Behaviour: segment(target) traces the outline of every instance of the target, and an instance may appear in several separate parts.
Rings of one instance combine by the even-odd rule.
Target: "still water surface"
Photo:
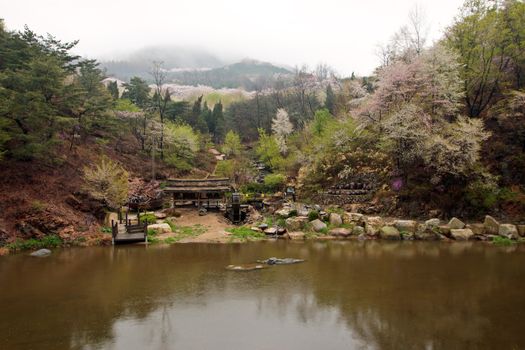
[[[263,243],[222,245],[202,244],[183,244],[168,246],[130,246],[57,250],[49,258],[33,258],[23,254],[0,258],[0,349],[260,349],[525,349],[525,246],[497,247],[479,243],[387,242],[267,242]],[[274,266],[264,270],[247,272],[228,271],[223,268],[230,264],[248,263],[273,256],[308,259],[306,263],[284,266]]]

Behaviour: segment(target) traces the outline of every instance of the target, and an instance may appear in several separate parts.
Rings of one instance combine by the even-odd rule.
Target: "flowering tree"
[[[293,126],[289,119],[288,113],[284,109],[280,108],[277,110],[276,117],[272,121],[272,130],[276,137],[279,147],[280,152],[284,155],[287,151],[286,138],[293,130]]]

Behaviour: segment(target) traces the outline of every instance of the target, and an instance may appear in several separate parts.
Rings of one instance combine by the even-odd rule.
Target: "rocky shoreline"
[[[339,211],[324,212],[319,206],[305,207],[289,204],[274,213],[277,217],[284,221],[283,227],[267,227],[263,225],[252,227],[252,230],[263,232],[268,235],[280,235],[284,238],[295,240],[310,238],[330,239],[387,240],[404,240],[445,241],[449,240],[462,241],[474,240],[481,241],[493,241],[504,240],[510,243],[525,240],[525,224],[501,223],[487,214],[483,222],[471,223],[466,223],[455,217],[446,222],[434,217],[423,222],[413,220],[409,220],[377,216],[368,216],[360,213]]]

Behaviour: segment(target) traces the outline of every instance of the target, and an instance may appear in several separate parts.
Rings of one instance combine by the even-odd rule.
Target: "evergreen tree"
[[[145,80],[138,77],[131,78],[129,83],[124,84],[125,90],[123,94],[122,93],[122,98],[126,98],[131,100],[134,104],[142,108],[147,108],[150,102],[149,96],[150,90],[148,85]]]
[[[214,106],[212,114],[212,118],[213,124],[210,126],[214,129],[210,129],[214,138],[215,142],[218,142],[224,135],[225,127],[225,123],[223,111],[223,106],[221,101],[219,100]]]
[[[118,85],[116,81],[112,81],[108,84],[107,88],[113,99],[116,100],[118,99],[120,94],[119,93]]]
[[[325,107],[332,115],[335,115],[335,102],[336,98],[334,93],[330,84],[329,83],[326,90],[326,94]]]

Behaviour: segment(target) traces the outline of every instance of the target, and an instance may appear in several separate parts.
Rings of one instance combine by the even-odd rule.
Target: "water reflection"
[[[525,247],[500,248],[477,243],[446,244],[437,242],[311,242],[307,244],[276,242],[239,245],[218,245],[194,244],[147,248],[138,246],[63,250],[46,259],[36,259],[21,255],[0,258],[0,349],[145,349],[339,349],[343,348],[372,349],[525,349],[525,338],[520,329],[525,320],[525,302],[522,295],[525,285]],[[303,258],[307,263],[249,272],[225,271],[224,266],[250,262],[271,256]]]

